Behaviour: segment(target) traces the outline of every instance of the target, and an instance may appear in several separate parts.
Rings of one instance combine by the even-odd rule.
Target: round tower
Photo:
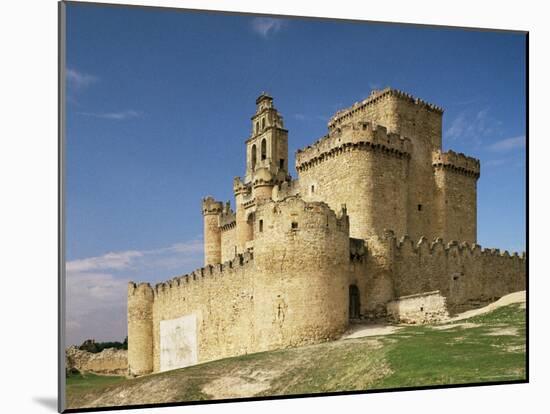
[[[349,293],[349,222],[345,209],[336,214],[323,202],[305,202],[297,196],[291,196],[280,202],[267,201],[257,206],[254,252],[254,260],[256,268],[254,298],[255,328],[259,351],[319,342],[336,338],[344,332],[348,325],[349,317],[348,297]]]
[[[202,211],[204,219],[204,248],[205,266],[217,264],[221,262],[221,230],[219,226],[219,218],[222,212],[223,206],[222,202],[217,201],[210,197],[206,197],[202,202]]]
[[[261,168],[256,171],[253,183],[254,196],[256,200],[260,200],[271,199],[272,193],[273,188],[276,182],[271,172],[266,168]]]
[[[129,282],[128,289],[128,375],[133,376],[144,375],[153,372],[153,304],[154,296],[153,291],[149,283],[141,283],[136,286],[134,282]]]

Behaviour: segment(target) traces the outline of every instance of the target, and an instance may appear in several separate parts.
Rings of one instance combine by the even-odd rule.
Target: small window
[[[297,229],[298,227],[298,223],[296,222],[292,222],[291,224],[291,228],[293,229]]]
[[[311,193],[313,194],[315,191],[315,187],[313,184],[311,187]]]
[[[418,204],[417,209],[418,207],[418,211],[422,211],[422,204]]]
[[[423,312],[424,310],[424,308],[422,307],[420,307],[420,311]]]
[[[266,158],[266,151],[267,153],[266,146],[266,141],[264,138],[261,143],[261,160],[265,160]]]
[[[285,165],[284,160],[284,159],[280,159],[280,169],[284,169],[284,163]]]
[[[255,127],[255,133],[257,134],[259,131],[259,122],[256,122]]]
[[[251,149],[251,167],[253,171],[255,170],[257,155],[256,145],[254,144]]]
[[[262,121],[262,129],[265,129],[265,123],[266,125],[265,121],[265,118],[263,118]]]
[[[263,232],[263,220],[259,220],[259,232]]]
[[[460,276],[456,275],[454,277],[453,275],[453,280],[456,281],[460,278],[458,277]]]

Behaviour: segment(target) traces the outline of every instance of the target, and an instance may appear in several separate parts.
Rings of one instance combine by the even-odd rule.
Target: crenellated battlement
[[[240,177],[236,176],[238,177],[234,177],[233,182],[233,189],[235,196],[243,194],[247,194],[250,193],[251,188],[242,181]]]
[[[357,114],[364,111],[367,107],[376,105],[385,99],[392,97],[395,97],[419,106],[426,110],[440,114],[443,114],[443,109],[436,105],[427,102],[402,91],[388,87],[382,90],[373,90],[368,98],[358,102],[355,102],[351,107],[338,111],[329,120],[328,125],[329,131],[339,126],[348,122]]]
[[[349,151],[362,150],[379,152],[399,158],[410,158],[411,144],[409,139],[393,133],[388,133],[384,126],[373,124],[369,122],[355,122],[344,125],[335,129],[311,145],[303,149],[299,149],[296,153],[296,168],[299,172],[327,159]]]
[[[298,180],[294,180],[290,181],[285,181],[277,185],[273,188],[272,197],[274,201],[280,201],[290,196],[295,196],[299,194],[300,189]]]
[[[146,297],[153,294],[153,289],[150,284],[151,283],[144,282],[140,283],[136,283],[132,281],[131,280],[128,284],[128,294],[131,296],[141,296]]]
[[[480,161],[475,158],[467,156],[462,153],[457,153],[451,150],[447,152],[435,151],[432,154],[432,164],[435,169],[445,169],[461,174],[474,177],[477,179],[480,175]]]
[[[219,218],[219,226],[223,232],[224,231],[234,228],[236,224],[236,214],[231,208],[230,203],[228,200],[225,205]]]
[[[184,288],[193,284],[202,282],[207,278],[214,278],[228,276],[235,272],[254,265],[252,252],[247,252],[237,255],[234,259],[215,265],[211,265],[199,268],[187,274],[178,276],[166,281],[157,283],[153,288],[149,287],[154,295],[155,300],[171,293],[175,288]]]
[[[205,198],[203,198],[202,203],[202,211],[203,215],[214,215],[221,214],[223,209],[223,205],[221,201],[216,201],[212,196],[208,196]]]
[[[331,209],[329,205],[324,202],[316,201],[305,201],[298,195],[290,195],[278,201],[271,200],[264,200],[258,204],[256,212],[256,219],[263,219],[266,224],[271,224],[280,223],[283,227],[289,222],[293,221],[300,225],[298,231],[304,231],[301,229],[312,229],[319,227],[323,229],[349,233],[349,219],[346,206],[342,204],[338,212]],[[274,232],[282,229],[279,227],[273,227]],[[261,234],[266,234],[270,237],[268,231]],[[285,228],[293,228],[289,226]]]
[[[395,249],[395,254],[400,255],[426,253],[432,255],[436,254],[451,255],[455,254],[458,255],[485,256],[500,257],[505,258],[525,260],[525,252],[520,253],[516,252],[511,254],[507,251],[500,252],[500,249],[490,248],[483,248],[479,245],[466,242],[451,241],[446,243],[440,238],[436,238],[430,243],[427,238],[422,236],[416,243],[407,235],[403,236],[398,240],[391,234],[386,238]]]

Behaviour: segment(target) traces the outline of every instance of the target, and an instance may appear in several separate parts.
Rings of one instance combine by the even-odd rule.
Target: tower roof
[[[256,100],[256,104],[260,104],[259,103],[264,100],[268,100],[272,101],[273,99],[268,93],[264,91],[265,92],[261,92],[261,93]]]

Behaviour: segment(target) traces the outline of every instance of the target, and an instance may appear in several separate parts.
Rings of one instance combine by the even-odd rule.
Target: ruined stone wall
[[[110,348],[105,349],[98,353],[92,353],[87,351],[81,350],[74,346],[71,346],[66,351],[67,370],[76,369],[80,372],[90,372],[103,375],[126,375],[128,371],[128,351],[120,349]]]
[[[337,216],[325,203],[315,202],[308,203],[297,197],[289,197],[279,203],[271,201],[258,205],[256,213],[257,226],[262,225],[264,231],[257,229],[254,247],[255,274],[254,278],[255,288],[253,313],[256,326],[257,351],[307,344],[336,338],[345,330],[348,322],[349,244],[349,231],[348,218],[342,210]]]
[[[344,203],[350,218],[350,236],[355,238],[369,239],[381,233],[386,228],[393,228],[399,234],[405,234],[407,230],[407,199],[408,169],[410,142],[394,134],[388,134],[385,128],[362,122],[355,124],[346,124],[330,135],[321,139],[311,146],[299,151],[296,156],[296,167],[299,174],[300,195],[307,201],[325,201],[333,210],[338,211]]]
[[[511,256],[506,250],[502,255],[498,249],[482,249],[479,245],[461,244],[454,242],[444,245],[440,239],[430,244],[424,237],[415,245],[410,238],[404,238],[399,242],[389,241],[394,244],[393,251],[393,278],[396,297],[438,290],[447,298],[447,305],[451,311],[457,312],[492,301],[509,293],[525,289],[526,279],[526,264],[524,255],[520,256],[516,253]]]
[[[429,292],[406,296],[399,297],[395,300],[388,303],[387,308],[388,318],[392,321],[399,323],[421,324],[437,322],[448,318],[448,314],[445,297],[441,295],[439,291]]]

